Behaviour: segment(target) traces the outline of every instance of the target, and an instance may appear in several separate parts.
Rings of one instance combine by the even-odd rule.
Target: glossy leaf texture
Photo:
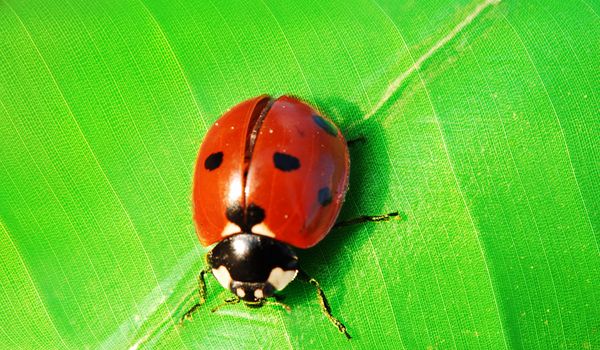
[[[166,1],[1,0],[0,5],[0,348],[86,348],[335,349],[425,349],[466,348],[586,349],[600,347],[600,200],[600,98],[600,7],[598,1],[440,1]],[[347,325],[354,339],[347,341],[321,314],[312,288],[295,281],[284,292],[292,313],[270,306],[253,310],[237,304],[210,313],[228,294],[210,278],[208,303],[191,321],[176,327],[179,317],[196,301],[196,274],[205,264],[191,218],[191,183],[195,157],[204,134],[221,113],[242,100],[261,94],[295,94],[315,105],[339,125],[349,140],[362,135],[367,141],[352,146],[350,188],[341,218],[399,210],[402,220],[338,229],[313,249],[300,252],[302,266],[322,283],[334,313]]]

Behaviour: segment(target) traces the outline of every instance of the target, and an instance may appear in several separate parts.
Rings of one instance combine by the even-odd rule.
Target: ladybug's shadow
[[[388,154],[384,129],[375,119],[362,120],[364,114],[356,104],[340,98],[328,98],[315,101],[316,107],[337,124],[348,141],[365,138],[350,145],[350,185],[338,220],[343,221],[363,215],[378,215],[400,210],[399,208],[385,206],[389,190],[389,179],[391,166]],[[376,225],[391,225],[397,222],[381,223],[367,223],[342,227],[332,230],[325,239],[316,246],[310,249],[298,251],[301,266],[310,275],[319,281],[336,313],[336,306],[344,305],[344,297],[354,294],[343,290],[354,288],[359,282],[346,278],[347,273],[361,271],[361,265],[373,260],[367,256],[362,256],[366,250],[363,246],[368,242]],[[305,297],[304,295],[295,295],[299,289],[289,288],[297,291],[289,294],[290,299]],[[369,276],[356,276],[351,279],[363,279]],[[407,217],[400,212],[401,221]]]

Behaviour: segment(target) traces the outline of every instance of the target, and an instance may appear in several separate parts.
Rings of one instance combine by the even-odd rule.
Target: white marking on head
[[[241,298],[245,297],[245,291],[241,288],[237,288],[236,290],[236,294]]]
[[[241,230],[239,226],[231,222],[228,222],[221,234],[222,237],[230,236],[230,235],[241,232]]]
[[[266,224],[262,223],[259,224],[252,227],[252,233],[258,234],[269,237],[274,238],[275,236],[275,234],[270,230]]]
[[[218,269],[212,269],[212,272],[214,276],[217,280],[225,289],[229,290],[232,279],[229,272],[225,266],[221,265]]]
[[[262,289],[257,289],[254,291],[254,295],[256,299],[262,299],[264,298],[264,294]]]
[[[269,276],[268,281],[276,290],[281,290],[285,288],[296,276],[298,272],[297,270],[291,270],[285,271],[279,267],[275,267],[271,272]]]

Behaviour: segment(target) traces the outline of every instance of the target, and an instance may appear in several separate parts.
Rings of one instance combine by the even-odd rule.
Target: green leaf
[[[586,349],[600,347],[600,202],[599,53],[600,22],[598,2],[546,1],[335,1],[77,1],[0,1],[0,348],[123,348],[130,347],[235,349],[240,348],[402,348],[407,349],[468,348]],[[338,229],[314,249],[300,252],[302,265],[324,286],[334,314],[346,324],[354,338],[348,342],[321,313],[312,287],[293,282],[284,292],[292,314],[271,306],[253,310],[238,304],[210,313],[228,294],[210,277],[208,304],[180,328],[174,325],[196,299],[196,275],[204,265],[205,249],[197,241],[191,216],[190,188],[195,156],[206,129],[230,106],[261,93],[298,95],[315,105],[335,121],[349,138],[365,135],[367,142],[353,147],[351,185],[341,218],[400,210],[402,220]]]

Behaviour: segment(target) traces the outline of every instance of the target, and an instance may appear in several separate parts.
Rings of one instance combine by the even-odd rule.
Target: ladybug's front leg
[[[205,275],[208,273],[212,273],[211,267],[207,266],[207,267],[203,269],[200,273],[198,277],[199,291],[199,304],[201,305],[205,303],[206,302],[207,288],[206,289]]]
[[[395,218],[400,219],[401,217],[398,212],[394,212],[382,215],[369,216],[365,215],[355,218],[348,220],[338,222],[332,227],[335,228],[363,223],[366,222],[371,222],[388,221]]]
[[[211,268],[207,266],[207,267],[202,270],[201,271],[198,277],[198,282],[199,302],[192,306],[184,315],[180,321],[180,325],[186,320],[191,320],[192,314],[206,302],[207,288],[206,289],[205,275],[212,272]]]
[[[276,297],[275,296],[274,300],[265,300],[261,303],[264,305],[271,305],[278,306],[284,309],[286,312],[291,313],[291,307],[286,304],[282,302]]]
[[[223,302],[212,309],[211,312],[215,312],[222,307],[227,305],[234,304],[238,304],[241,300],[239,297],[235,296],[225,299]]]
[[[342,333],[349,339],[351,339],[351,337],[343,323],[333,316],[331,312],[331,308],[327,300],[324,292],[317,281],[302,270],[299,270],[298,277],[301,280],[312,285],[316,288],[317,297],[320,305],[323,312],[326,316],[338,329]]]

